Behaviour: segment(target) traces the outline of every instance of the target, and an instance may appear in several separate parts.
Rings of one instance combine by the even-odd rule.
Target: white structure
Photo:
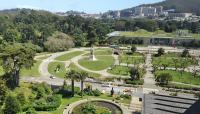
[[[136,7],[135,10],[135,15],[140,16],[155,16],[159,15],[163,13],[163,7],[162,6],[150,7],[152,6],[148,7]]]
[[[92,46],[90,50],[90,53],[89,60],[94,61],[98,60],[95,58],[94,51],[94,47]]]

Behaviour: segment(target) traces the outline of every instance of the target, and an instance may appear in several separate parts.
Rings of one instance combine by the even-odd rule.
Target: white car
[[[52,75],[50,77],[51,79],[55,79],[56,77]]]

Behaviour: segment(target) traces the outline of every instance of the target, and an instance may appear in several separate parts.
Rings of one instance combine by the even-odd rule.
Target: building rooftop
[[[149,94],[145,94],[144,96],[143,103],[143,112],[142,114],[199,114],[200,111],[198,111],[200,109],[195,107],[200,107],[200,104],[198,100],[196,99],[185,98],[172,96],[160,95]],[[193,112],[196,111],[198,112],[194,112],[196,113]]]

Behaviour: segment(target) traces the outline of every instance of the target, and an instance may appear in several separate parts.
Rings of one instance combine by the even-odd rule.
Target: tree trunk
[[[71,85],[72,97],[74,97],[74,80],[72,78],[71,83]]]
[[[13,83],[14,87],[18,87],[19,85],[19,74],[20,70],[14,70],[13,75]]]
[[[84,83],[82,79],[81,84],[81,97],[83,97],[83,83]]]

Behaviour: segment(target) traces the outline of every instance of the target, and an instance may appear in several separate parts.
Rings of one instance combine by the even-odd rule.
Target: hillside
[[[165,1],[153,4],[144,4],[140,6],[163,6],[165,10],[168,9],[175,9],[177,13],[178,12],[184,12],[193,13],[199,15],[200,15],[200,0],[165,0]],[[134,8],[135,7],[123,10],[121,11],[133,10]]]

